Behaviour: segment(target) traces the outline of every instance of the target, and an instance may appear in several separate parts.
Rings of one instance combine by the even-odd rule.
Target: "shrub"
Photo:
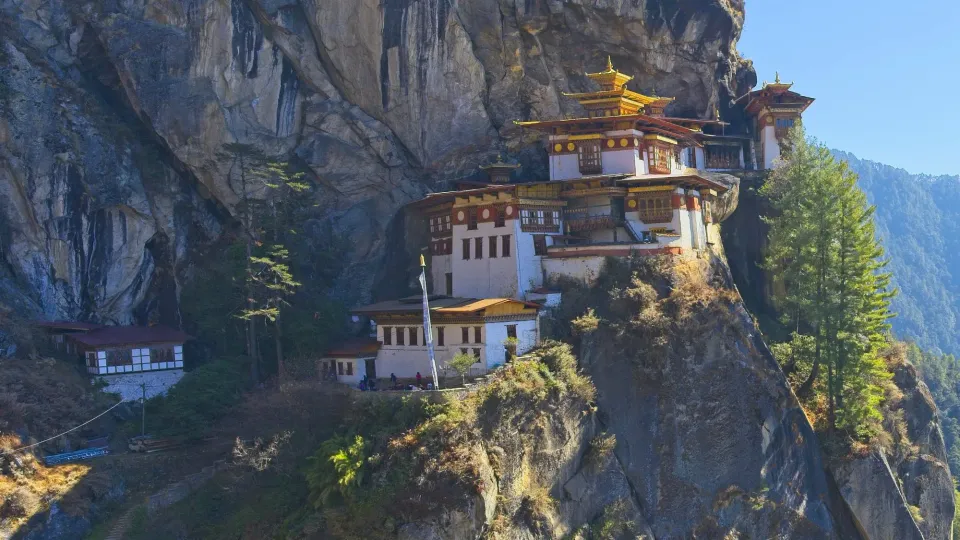
[[[461,377],[462,381],[465,385],[465,376],[473,365],[477,362],[477,358],[471,354],[459,352],[446,364],[451,368],[457,372]]]
[[[583,315],[571,321],[571,324],[576,334],[581,335],[591,333],[597,330],[600,320],[597,316],[593,308],[589,308]]]
[[[599,469],[613,452],[616,446],[616,435],[604,433],[595,437],[590,441],[590,445],[586,455],[586,461],[588,466],[594,470]]]
[[[146,413],[148,430],[167,436],[184,436],[192,438],[202,437],[210,427],[241,401],[244,391],[249,388],[249,378],[248,361],[242,357],[214,361],[186,374],[165,396],[159,396],[148,400]]]

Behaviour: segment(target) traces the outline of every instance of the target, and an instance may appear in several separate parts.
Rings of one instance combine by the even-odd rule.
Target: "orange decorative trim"
[[[683,196],[674,192],[671,199],[672,209],[681,209],[683,206]]]
[[[689,211],[700,211],[700,201],[696,196],[688,195],[686,198],[686,206]]]

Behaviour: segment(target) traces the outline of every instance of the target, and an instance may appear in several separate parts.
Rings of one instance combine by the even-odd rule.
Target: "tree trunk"
[[[285,377],[284,357],[283,353],[282,336],[281,315],[279,309],[274,322],[275,338],[275,344],[278,372],[278,382],[282,387]]]

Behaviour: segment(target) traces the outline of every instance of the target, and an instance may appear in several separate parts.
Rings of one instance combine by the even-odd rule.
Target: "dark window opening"
[[[468,230],[477,230],[478,226],[478,208],[470,208],[467,212],[468,221],[467,225]]]
[[[461,338],[462,336],[461,342],[464,343],[469,343],[469,328],[465,327],[461,327],[462,334]]]
[[[578,148],[579,164],[579,169],[582,174],[593,174],[602,172],[601,153],[600,140],[591,140],[589,141],[581,141]]]
[[[489,257],[492,258],[497,258],[497,237],[495,236],[488,237]]]
[[[392,345],[392,327],[383,327],[383,345]]]
[[[441,347],[445,345],[445,342],[444,327],[437,327],[437,345]]]
[[[463,260],[470,260],[470,239],[462,239],[462,256]]]
[[[511,256],[511,235],[502,235],[502,257],[506,258]]]
[[[409,345],[414,346],[418,345],[418,328],[414,327],[408,328],[409,338]]]
[[[474,343],[482,343],[481,336],[482,331],[482,327],[474,327]]]
[[[546,235],[534,235],[533,237],[534,251],[535,256],[545,256],[547,253]]]

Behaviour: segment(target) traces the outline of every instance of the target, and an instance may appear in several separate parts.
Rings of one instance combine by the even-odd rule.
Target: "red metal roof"
[[[324,356],[338,358],[354,358],[366,356],[376,355],[381,345],[378,341],[372,338],[360,338],[347,341],[336,347],[328,351]]]
[[[140,326],[130,326],[102,327],[86,333],[70,335],[68,339],[90,347],[99,346],[109,346],[166,343],[182,343],[192,338],[188,334],[166,326],[157,325],[148,327]]]

